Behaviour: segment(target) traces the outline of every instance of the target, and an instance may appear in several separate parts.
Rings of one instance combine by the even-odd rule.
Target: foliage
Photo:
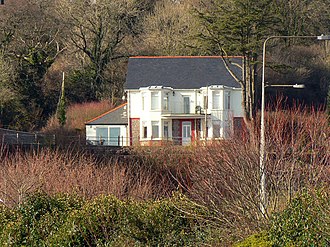
[[[1,215],[5,214],[6,220],[1,222],[1,229],[3,229],[0,236],[0,242],[2,246],[8,245],[11,246],[21,246],[23,245],[38,246],[46,240],[49,236],[57,231],[66,220],[67,213],[81,207],[81,200],[73,196],[59,195],[52,197],[42,194],[36,194],[31,196],[22,204],[17,208],[8,209],[4,207],[1,211]],[[12,216],[8,217],[8,211]]]
[[[66,97],[68,104],[87,102],[97,100],[122,98],[128,57],[134,55],[223,55],[244,55],[243,64],[243,78],[235,78],[243,84],[246,119],[254,117],[254,105],[257,101],[258,92],[257,88],[262,42],[267,35],[317,35],[328,32],[329,22],[328,0],[264,0],[260,1],[236,0],[187,0],[183,1],[161,0],[128,0],[68,1],[34,0],[28,1],[10,0],[0,7],[0,50],[4,59],[0,59],[0,67],[5,65],[6,73],[0,72],[0,77],[11,79],[5,83],[0,78],[0,111],[2,125],[21,130],[39,130],[46,125],[48,118],[54,114],[57,107],[60,88],[59,77],[64,70],[68,75]],[[289,80],[304,80],[307,90],[302,90],[299,98],[312,104],[325,102],[329,65],[325,65],[318,57],[321,46],[302,48],[298,46],[306,43],[285,39],[285,49],[275,40],[267,46],[269,62],[267,72],[269,82]],[[276,69],[284,66],[289,69],[283,72]],[[297,91],[293,91],[290,96],[295,97]],[[269,69],[275,69],[275,73]]]
[[[86,67],[86,68],[79,69],[71,71],[68,76],[66,85],[67,87],[67,99],[69,103],[81,103],[85,102],[96,101],[96,97],[92,91],[94,80],[96,73],[94,69],[90,67]]]
[[[329,210],[329,198],[325,193],[310,194],[306,192],[293,199],[285,210],[275,214],[271,220],[270,237],[275,246],[327,246],[330,240],[329,235],[326,231],[328,229],[329,219],[328,215],[324,215],[324,209]]]
[[[14,105],[18,105],[18,111],[8,112],[11,116],[6,118],[6,125],[13,125],[18,129],[31,130],[38,129],[45,124],[46,118],[56,109],[56,103],[54,104],[48,100],[47,94],[44,90],[44,77],[50,67],[57,57],[57,55],[63,51],[63,48],[58,40],[58,33],[59,23],[56,22],[56,18],[51,13],[51,1],[38,1],[36,0],[22,3],[16,6],[9,6],[4,9],[1,15],[1,24],[6,25],[0,27],[0,40],[5,39],[5,44],[3,47],[3,52],[6,57],[10,58],[11,64],[17,76],[10,84],[10,88],[18,95],[18,104],[14,103]],[[16,119],[14,115],[19,113]],[[22,118],[22,122],[17,120]]]
[[[93,99],[102,99],[104,88],[107,83],[112,84],[113,82],[106,74],[108,67],[113,61],[121,58],[128,57],[127,47],[124,42],[129,42],[131,36],[135,34],[136,25],[142,12],[139,11],[138,6],[134,1],[128,0],[99,1],[89,2],[81,0],[73,2],[60,1],[58,7],[58,13],[62,18],[69,32],[70,37],[66,38],[73,46],[77,50],[89,58],[89,65],[94,73],[93,82],[90,89]]]
[[[260,232],[262,233],[255,234],[248,237],[244,240],[234,245],[234,247],[272,247],[272,243],[269,241],[268,232]]]
[[[78,199],[73,196],[55,196],[51,197],[41,194],[37,194],[32,196],[18,208],[8,209],[0,206],[0,216],[2,220],[0,224],[0,245],[20,246],[24,245],[37,246],[119,246],[125,245],[136,246],[197,246],[207,241],[206,226],[193,215],[188,214],[180,210],[180,204],[192,204],[189,200],[181,196],[176,196],[170,199],[155,201],[138,202],[134,201],[121,201],[112,196],[100,196],[91,201]]]
[[[253,1],[241,0],[224,0],[226,1],[215,0],[206,10],[199,12],[200,21],[207,31],[200,34],[200,38],[211,51],[211,54],[219,54],[223,56],[228,54],[233,55],[238,55],[243,56],[242,71],[244,75],[235,75],[237,82],[241,85],[243,92],[242,103],[244,111],[244,116],[246,121],[255,119],[255,99],[257,63],[259,53],[261,49],[263,38],[269,34],[276,24],[276,20],[271,7],[272,0]]]
[[[301,0],[297,1],[289,0],[275,0],[273,7],[279,18],[279,31],[278,29],[280,35],[306,35],[315,34],[317,35],[328,32],[329,20],[329,10],[327,7],[328,3],[327,0],[321,0],[307,1]]]

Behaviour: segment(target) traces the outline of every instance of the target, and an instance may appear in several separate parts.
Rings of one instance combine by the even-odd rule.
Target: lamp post
[[[263,44],[263,49],[262,72],[262,77],[261,100],[261,115],[260,138],[260,154],[259,158],[260,180],[260,209],[262,214],[267,217],[267,213],[266,211],[267,207],[266,186],[266,181],[265,160],[265,123],[264,119],[265,111],[265,87],[285,87],[300,88],[304,88],[304,85],[297,84],[291,85],[273,85],[265,83],[266,51],[266,45],[268,41],[272,39],[287,38],[313,38],[319,40],[330,40],[330,35],[322,35],[320,36],[270,36],[266,38]]]

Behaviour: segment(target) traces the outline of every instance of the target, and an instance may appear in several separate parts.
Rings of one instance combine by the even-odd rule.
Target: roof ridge
[[[84,123],[86,124],[90,123],[96,120],[101,118],[106,115],[112,112],[116,111],[121,108],[125,106],[126,104],[127,106],[127,102],[126,102],[122,104],[102,114]]]

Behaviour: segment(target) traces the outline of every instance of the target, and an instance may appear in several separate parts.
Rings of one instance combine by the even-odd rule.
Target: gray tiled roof
[[[127,104],[125,103],[91,120],[86,123],[86,125],[126,125],[128,124],[128,120],[126,110],[126,106]]]
[[[212,57],[207,57],[130,57],[128,64],[128,68],[125,87],[127,89],[137,89],[141,87],[154,86],[165,86],[177,89],[195,89],[210,85],[221,85],[239,88],[241,87],[233,78],[227,70],[221,58],[222,57]],[[239,78],[241,78],[242,72],[240,68],[233,65],[229,65]],[[234,57],[229,59],[241,65],[242,61],[242,57]]]

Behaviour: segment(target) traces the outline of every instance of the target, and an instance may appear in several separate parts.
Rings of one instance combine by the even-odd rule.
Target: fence
[[[47,135],[38,133],[34,133],[19,131],[12,130],[0,128],[0,142],[1,144],[12,145],[54,145],[55,143],[55,136],[53,135]]]

